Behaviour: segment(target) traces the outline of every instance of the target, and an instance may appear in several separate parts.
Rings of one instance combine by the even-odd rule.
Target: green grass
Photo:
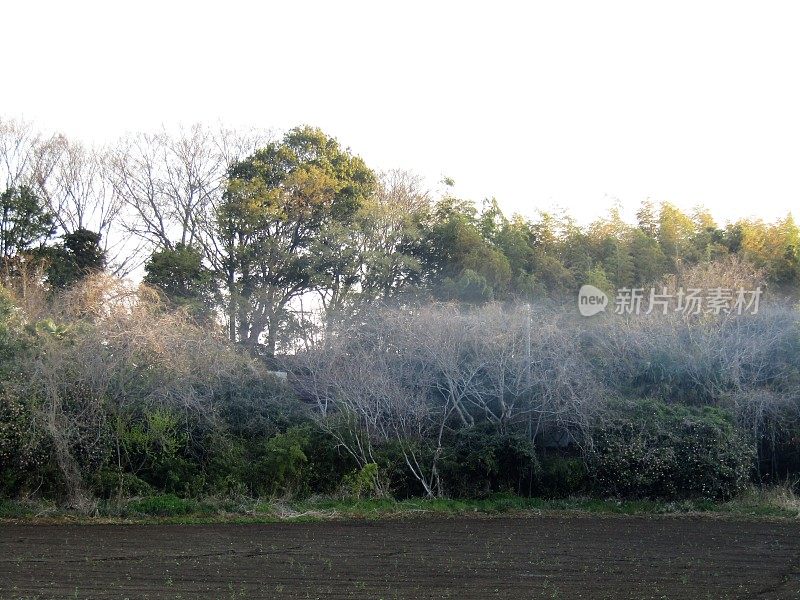
[[[141,499],[128,502],[126,508],[129,513],[153,516],[176,516],[187,515],[200,512],[200,506],[195,500],[183,499],[171,494],[152,496]]]
[[[29,505],[16,502],[4,499],[0,499],[0,519],[9,519],[14,518],[29,517],[35,514]]]
[[[611,515],[637,515],[707,513],[722,513],[761,516],[797,517],[799,512],[760,503],[743,505],[735,501],[730,503],[719,503],[708,501],[693,501],[671,502],[644,500],[624,500],[579,498],[557,499],[527,498],[512,496],[496,496],[481,500],[422,499],[402,500],[352,500],[320,499],[291,503],[290,508],[301,514],[329,514],[347,518],[368,519],[426,514],[452,516],[475,514],[490,515],[556,512],[568,512]],[[267,510],[270,504],[263,504],[260,508]]]
[[[0,499],[0,521],[40,522],[63,521],[73,522],[180,523],[188,524],[219,523],[313,522],[336,520],[368,520],[431,517],[456,517],[506,515],[532,516],[550,513],[610,515],[677,515],[700,514],[729,516],[743,518],[800,518],[800,501],[787,486],[763,490],[753,489],[730,502],[715,502],[704,500],[690,500],[675,502],[643,500],[624,500],[581,498],[556,499],[526,498],[509,495],[499,495],[477,500],[433,499],[411,499],[407,500],[315,498],[306,500],[268,501],[254,499],[208,498],[201,500],[185,499],[172,495],[156,495],[119,502],[101,501],[90,516],[47,504],[21,503]]]

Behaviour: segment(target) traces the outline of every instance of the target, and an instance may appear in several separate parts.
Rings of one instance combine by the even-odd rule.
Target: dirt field
[[[800,523],[739,522],[724,520],[683,518],[550,517],[449,519],[344,523],[247,525],[171,526],[0,526],[0,598],[238,598],[476,598],[637,598],[800,598]]]

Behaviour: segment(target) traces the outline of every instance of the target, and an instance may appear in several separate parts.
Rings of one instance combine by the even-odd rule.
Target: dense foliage
[[[797,473],[793,442],[800,420],[795,403],[800,375],[797,353],[784,353],[800,332],[793,310],[773,307],[757,316],[687,323],[665,316],[642,318],[635,327],[622,328],[615,317],[589,325],[555,309],[517,309],[495,305],[457,309],[449,305],[370,311],[332,329],[327,344],[285,358],[290,383],[269,373],[264,363],[209,332],[186,313],[164,304],[162,296],[144,287],[132,288],[114,278],[96,275],[54,296],[47,319],[29,320],[27,305],[4,288],[0,340],[4,368],[0,404],[0,490],[7,496],[42,495],[83,507],[94,498],[115,498],[163,493],[189,498],[212,494],[259,496],[308,496],[314,494],[483,497],[496,493],[558,497],[580,494],[621,497],[725,499],[737,494],[750,480],[783,478]],[[651,352],[641,342],[656,326],[661,336]],[[693,339],[692,355],[679,345],[689,331]],[[629,351],[607,354],[609,341]],[[731,335],[745,325],[747,336]]]
[[[546,496],[587,495],[730,498],[748,481],[772,481],[800,474],[800,330],[795,306],[800,278],[800,231],[790,215],[774,224],[746,219],[720,226],[701,208],[689,216],[668,203],[642,203],[634,223],[624,221],[617,206],[597,222],[581,227],[568,215],[506,216],[494,200],[478,205],[455,197],[449,181],[438,198],[425,190],[420,179],[403,172],[374,173],[364,160],[318,129],[299,126],[279,138],[203,128],[135,135],[102,150],[39,134],[23,123],[0,120],[0,276],[0,494],[18,497],[43,496],[86,507],[96,499],[162,493],[185,499],[209,494],[272,496],[313,494],[480,497],[500,492]],[[654,285],[660,289],[762,286],[767,291],[758,314],[652,314],[624,317],[608,314],[581,321],[574,308],[576,290],[584,283],[606,290]],[[139,287],[123,277],[143,265],[145,283]]]
[[[692,498],[729,499],[745,488],[753,461],[754,447],[742,432],[738,431],[732,419],[721,410],[708,406],[700,409],[678,405],[668,405],[657,401],[635,402],[629,401],[612,407],[605,421],[592,436],[593,445],[587,460],[596,491],[602,495],[629,497]]]

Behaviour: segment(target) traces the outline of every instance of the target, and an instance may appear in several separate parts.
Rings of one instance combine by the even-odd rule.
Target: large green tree
[[[260,346],[267,356],[274,356],[279,334],[292,319],[290,304],[296,298],[329,282],[319,279],[320,253],[325,251],[316,243],[327,228],[351,223],[365,200],[374,193],[376,178],[361,158],[354,155],[320,130],[312,127],[298,127],[288,132],[281,141],[272,143],[231,167],[223,201],[217,212],[217,232],[223,252],[223,273],[228,295],[229,336],[255,352]],[[331,256],[329,268],[335,270],[336,256]]]

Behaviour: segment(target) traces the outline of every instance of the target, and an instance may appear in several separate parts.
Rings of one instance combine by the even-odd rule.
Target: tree
[[[534,253],[534,273],[536,277],[536,288],[537,294],[554,296],[574,293],[579,284],[575,278],[583,269],[588,268],[586,258],[587,250],[581,247],[587,236],[577,236],[575,232],[576,227],[568,216],[540,211],[537,220],[530,224],[531,243]],[[571,251],[572,247],[567,241],[579,241],[576,253]],[[570,261],[565,263],[562,257]]]
[[[111,161],[113,181],[116,193],[128,207],[132,216],[126,223],[127,230],[148,243],[161,247],[171,247],[176,243],[192,245],[199,234],[204,212],[211,204],[212,198],[223,181],[225,166],[220,156],[215,152],[210,132],[199,125],[173,136],[165,130],[154,134],[140,134],[124,139],[112,150]]]
[[[10,187],[0,194],[0,257],[5,261],[38,245],[42,246],[46,240],[55,234],[54,218],[44,203],[29,186]]]
[[[217,288],[214,273],[203,264],[203,253],[194,247],[177,244],[173,249],[165,248],[153,253],[145,266],[146,273],[144,281],[160,290],[173,306],[186,307],[193,316],[201,321],[210,319],[213,312]]]
[[[646,236],[654,239],[657,237],[659,228],[659,223],[655,208],[652,202],[649,199],[642,202],[639,209],[636,214],[638,227]]]
[[[320,231],[311,249],[315,286],[321,300],[325,335],[329,333],[336,322],[353,315],[374,302],[388,303],[417,290],[422,270],[419,255],[422,242],[422,224],[430,207],[427,192],[423,191],[421,179],[405,171],[394,170],[380,175],[374,194],[365,199],[351,221],[331,223]]]
[[[319,259],[310,253],[325,231],[343,224],[351,224],[360,207],[375,190],[375,176],[360,158],[341,148],[338,142],[318,129],[305,126],[290,130],[280,142],[272,143],[231,167],[223,201],[217,212],[217,235],[223,256],[222,269],[228,293],[229,336],[254,351],[265,335],[264,351],[270,356],[274,355],[280,328],[292,318],[288,309],[291,302],[305,293],[328,284],[314,268]]]
[[[419,256],[423,233],[422,224],[430,209],[430,198],[419,177],[404,171],[396,170],[381,174],[376,193],[365,201],[356,217],[357,229],[360,239],[360,270],[359,291],[362,302],[379,300],[386,301],[420,282],[422,267]]]
[[[35,180],[35,173],[47,171],[40,165],[41,157],[42,139],[29,122],[0,118],[0,189],[21,188],[25,186],[31,186]]]
[[[485,238],[474,204],[451,197],[444,197],[435,206],[428,224],[421,256],[425,271],[425,280],[435,298],[451,300],[462,300],[470,302],[481,302],[504,297],[508,294],[512,276],[511,267],[505,255]]]
[[[692,253],[696,261],[711,261],[724,256],[728,252],[724,242],[724,232],[719,228],[708,210],[698,207],[695,211],[692,218],[695,230],[693,236],[692,242],[693,248]]]
[[[659,217],[658,241],[664,254],[668,259],[670,268],[674,270],[682,263],[688,260],[691,262],[694,258],[692,250],[692,240],[695,230],[695,225],[690,217],[686,215],[676,207],[664,201],[661,206]]]
[[[130,249],[136,256],[140,251],[174,247],[178,244],[203,248],[207,258],[219,266],[222,251],[211,236],[215,223],[215,210],[219,204],[225,187],[227,172],[233,163],[250,153],[268,136],[264,133],[256,130],[241,132],[223,128],[215,129],[196,124],[188,128],[181,128],[174,132],[165,129],[153,134],[138,134],[122,139],[108,151],[105,161],[115,197],[124,207],[124,229],[140,241],[140,247]]]
[[[641,287],[653,283],[663,276],[667,268],[667,260],[656,239],[648,235],[641,229],[637,229],[632,232],[630,244],[630,252],[633,263],[635,285]]]
[[[101,234],[81,228],[63,236],[63,242],[55,247],[48,248],[45,254],[48,260],[47,272],[47,279],[51,286],[58,288],[68,288],[89,275],[102,272],[106,265],[106,253],[101,244]]]
[[[768,245],[769,258],[767,267],[771,280],[776,283],[779,288],[785,291],[792,290],[800,281],[800,230],[790,214],[770,227],[770,234],[768,238]]]
[[[37,192],[46,202],[58,228],[65,235],[90,231],[99,235],[98,241],[114,273],[125,275],[133,265],[129,264],[135,253],[123,231],[121,223],[123,204],[112,183],[109,154],[103,149],[95,149],[69,140],[63,136],[55,136],[44,146],[39,166],[35,175]]]
[[[618,288],[629,287],[634,283],[634,260],[630,252],[630,240],[632,228],[622,220],[619,205],[611,207],[608,218],[598,220],[590,226],[588,233],[596,263],[600,264],[612,283]]]
[[[529,222],[516,214],[511,220],[503,218],[494,235],[494,243],[507,259],[512,273],[512,294],[518,298],[530,299],[535,291],[537,280],[535,272],[535,254],[533,246],[533,237]]]

